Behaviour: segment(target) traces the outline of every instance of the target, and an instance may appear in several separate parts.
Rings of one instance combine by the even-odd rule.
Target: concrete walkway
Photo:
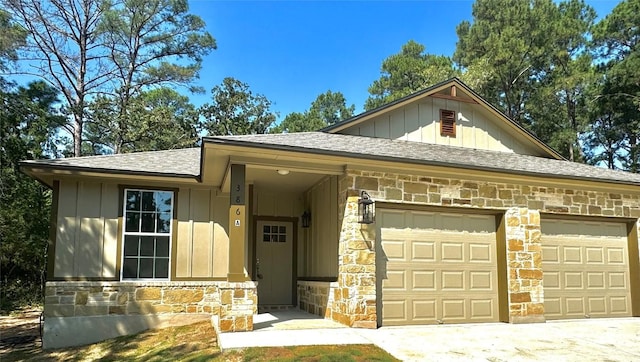
[[[220,347],[224,349],[249,347],[336,344],[375,344],[402,361],[449,361],[453,360],[470,361],[640,361],[640,318],[599,319],[568,321],[556,321],[539,324],[514,324],[498,323],[454,325],[437,325],[410,327],[385,327],[374,330],[354,329],[299,311],[289,311],[255,315],[254,324],[257,328],[253,332],[235,333],[226,333],[219,336]]]

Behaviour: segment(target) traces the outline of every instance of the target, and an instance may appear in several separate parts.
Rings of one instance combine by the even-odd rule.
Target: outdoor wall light
[[[277,172],[279,175],[287,175],[291,172],[289,170],[285,169],[278,169]]]
[[[374,208],[375,201],[372,200],[370,196],[366,191],[362,191],[360,199],[358,201],[358,222],[364,224],[370,224],[374,223],[375,219],[375,206]]]
[[[309,211],[305,211],[301,216],[301,223],[303,228],[309,228],[310,226],[311,218],[311,214]]]

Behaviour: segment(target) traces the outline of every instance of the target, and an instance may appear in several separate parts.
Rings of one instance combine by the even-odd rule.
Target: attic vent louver
[[[445,136],[456,137],[455,111],[440,109],[440,117],[441,135]]]

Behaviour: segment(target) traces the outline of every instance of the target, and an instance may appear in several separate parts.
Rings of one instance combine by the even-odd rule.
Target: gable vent
[[[440,109],[440,128],[442,136],[448,136],[455,137],[456,135],[455,112],[456,111]]]

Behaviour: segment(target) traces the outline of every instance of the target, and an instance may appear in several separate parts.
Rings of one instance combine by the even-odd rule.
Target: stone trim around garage
[[[390,203],[446,207],[452,207],[489,210],[504,215],[504,228],[498,242],[504,242],[506,253],[502,262],[506,264],[507,273],[504,300],[507,311],[501,311],[501,319],[514,323],[544,322],[544,301],[540,213],[548,214],[604,217],[625,222],[640,217],[640,193],[605,192],[514,183],[482,181],[462,178],[442,178],[394,173],[348,169],[338,180],[339,218],[342,222],[339,244],[339,277],[333,307],[332,319],[350,326],[365,326],[375,328],[376,298],[375,249],[367,243],[375,240],[375,226],[360,226],[354,216],[357,206],[357,196],[362,191],[367,191],[374,200]]]
[[[150,318],[174,315],[208,315],[213,321],[214,327],[220,332],[228,332],[249,331],[253,329],[253,316],[257,311],[257,298],[256,283],[250,281],[237,283],[221,281],[203,282],[160,282],[156,281],[142,282],[107,282],[65,281],[65,282],[46,282],[44,311],[46,332],[48,323],[64,324],[65,319],[71,320],[78,317],[91,317],[103,320],[116,319],[122,323],[127,323],[127,317],[141,317]],[[57,333],[65,333],[58,328]]]
[[[366,190],[373,199],[390,202],[421,204],[439,206],[454,206],[505,210],[512,207],[525,208],[542,212],[572,215],[605,216],[633,218],[640,218],[640,193],[628,193],[593,191],[504,182],[492,182],[461,178],[441,178],[393,173],[348,169],[345,174],[339,181],[340,198],[349,190],[361,191]]]

